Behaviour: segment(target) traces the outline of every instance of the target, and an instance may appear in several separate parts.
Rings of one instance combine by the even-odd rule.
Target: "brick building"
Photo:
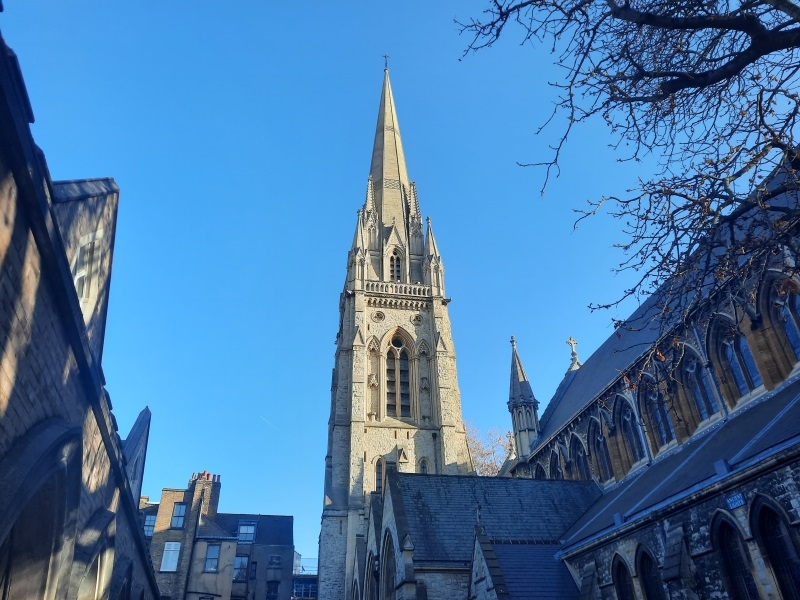
[[[0,37],[0,323],[0,594],[3,598],[156,599],[158,592],[139,523],[137,502],[146,454],[150,415],[145,408],[124,443],[118,434],[102,369],[103,346],[111,276],[119,191],[112,178],[52,182],[42,151],[34,144],[29,127],[34,118],[16,57]]]
[[[384,81],[367,195],[348,260],[334,373],[320,551],[320,598],[327,600],[486,600],[541,599],[621,600],[800,599],[800,279],[795,257],[800,231],[787,229],[785,215],[800,212],[800,183],[795,165],[783,165],[758,190],[790,189],[770,196],[771,213],[754,202],[727,235],[758,239],[770,251],[734,258],[753,267],[753,278],[720,277],[715,253],[702,256],[711,267],[707,277],[693,271],[657,290],[582,364],[571,337],[572,357],[564,378],[542,414],[513,337],[509,399],[515,451],[497,478],[472,477],[469,456],[461,453],[461,417],[441,258],[429,226],[423,245],[416,191],[408,179],[388,73]],[[668,290],[694,277],[692,295],[666,296]]]
[[[183,600],[207,600],[211,599],[236,600],[288,600],[292,592],[294,559],[293,532],[293,518],[288,516],[218,513],[221,485],[221,476],[203,472],[193,474],[186,489],[163,488],[160,503],[150,503],[148,498],[141,498],[140,505],[145,536],[149,539],[151,557],[162,599]]]

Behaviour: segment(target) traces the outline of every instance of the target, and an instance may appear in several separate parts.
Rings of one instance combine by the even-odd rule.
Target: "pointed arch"
[[[541,463],[537,462],[534,469],[534,479],[541,480],[547,480],[547,473]]]
[[[653,554],[644,545],[640,545],[637,550],[637,556],[636,560],[637,570],[640,586],[644,600],[667,600],[663,582],[658,570],[658,566]]]
[[[692,435],[699,425],[720,413],[721,407],[717,385],[698,351],[687,345],[683,345],[676,378],[679,383],[677,390],[678,400],[682,408],[680,412],[688,428],[687,434]]]
[[[613,471],[611,459],[606,438],[603,434],[601,424],[599,420],[592,417],[590,418],[587,435],[588,446],[592,469],[597,479],[601,482],[607,481],[613,477]]]
[[[665,397],[663,386],[658,383],[653,375],[649,373],[643,373],[638,390],[639,413],[643,419],[645,427],[645,433],[653,453],[657,454],[660,450],[677,439],[673,421],[674,407]]]
[[[380,592],[378,579],[379,575],[378,569],[380,569],[375,556],[371,550],[367,562],[367,569],[365,575],[364,595],[363,600],[379,600],[379,592]]]
[[[615,441],[614,448],[620,469],[621,478],[637,463],[645,458],[645,453],[638,419],[630,402],[622,394],[617,394],[614,402],[613,413],[615,428]]]
[[[378,600],[396,600],[396,562],[394,545],[391,533],[387,530],[384,537],[383,548],[381,555],[380,567],[381,571],[380,578],[381,593]]]
[[[33,428],[14,444],[0,465],[0,487],[4,492],[0,497],[0,561],[2,568],[0,579],[4,579],[5,591],[10,598],[37,598],[50,597],[69,577],[70,566],[66,558],[71,556],[74,543],[81,489],[81,428],[56,420],[48,420]],[[27,472],[20,472],[20,466],[29,466]]]
[[[549,469],[549,479],[556,480],[560,480],[564,479],[564,475],[560,460],[558,451],[554,448],[551,452],[550,456]]]
[[[585,447],[583,442],[578,435],[573,432],[570,441],[570,455],[572,463],[572,471],[573,479],[585,481],[591,480],[591,471]]]
[[[386,416],[400,418],[412,418],[411,387],[412,376],[411,371],[411,362],[414,357],[414,344],[413,337],[400,326],[387,332],[383,342],[385,361],[386,404]]]
[[[796,529],[790,525],[790,520],[784,509],[771,498],[758,494],[752,502],[750,517],[751,529],[766,561],[784,598],[800,598],[800,540]]]
[[[731,407],[735,406],[739,399],[749,394],[763,383],[757,366],[747,340],[733,320],[726,315],[719,314],[715,318],[713,323],[709,330],[709,338],[708,347],[719,381],[723,396]]]
[[[633,581],[631,576],[631,572],[626,562],[619,554],[615,554],[612,560],[612,578],[615,592],[618,600],[637,600],[633,585]]]
[[[384,493],[383,492],[383,488],[385,479],[386,470],[385,459],[379,456],[375,459],[374,464],[375,464],[374,471],[374,478],[375,480],[374,491],[380,494]]]
[[[733,517],[722,511],[717,511],[711,520],[711,535],[712,547],[718,554],[722,572],[724,585],[733,600],[761,600],[761,595],[754,577],[752,559],[748,550],[743,536],[738,525]]]

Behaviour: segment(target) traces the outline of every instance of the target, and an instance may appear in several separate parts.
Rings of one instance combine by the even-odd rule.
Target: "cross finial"
[[[511,336],[510,342],[512,346],[512,348],[516,348],[516,341],[514,336]]]
[[[577,342],[571,335],[568,340],[566,342],[571,348],[572,353],[575,353],[576,351],[575,349],[577,345]]]
[[[383,55],[385,62],[385,70],[388,70],[388,59],[391,57],[387,54],[385,54]]]

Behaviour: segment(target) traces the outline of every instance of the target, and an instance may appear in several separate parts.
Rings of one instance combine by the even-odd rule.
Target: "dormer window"
[[[238,526],[237,536],[239,543],[250,543],[254,542],[256,528],[256,524],[252,522],[240,522]]]
[[[89,299],[92,282],[92,270],[95,242],[91,241],[79,247],[78,254],[73,274],[74,282],[79,300]]]

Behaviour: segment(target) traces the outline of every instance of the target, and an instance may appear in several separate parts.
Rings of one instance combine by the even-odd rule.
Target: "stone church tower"
[[[456,375],[455,354],[445,294],[443,263],[428,219],[425,234],[414,182],[409,180],[387,68],[385,72],[365,203],[358,213],[355,235],[348,255],[346,280],[340,303],[340,321],[333,374],[319,556],[319,599],[343,600],[349,596],[358,549],[363,540],[371,492],[381,492],[387,465],[407,473],[466,474],[473,471],[466,439]]]

